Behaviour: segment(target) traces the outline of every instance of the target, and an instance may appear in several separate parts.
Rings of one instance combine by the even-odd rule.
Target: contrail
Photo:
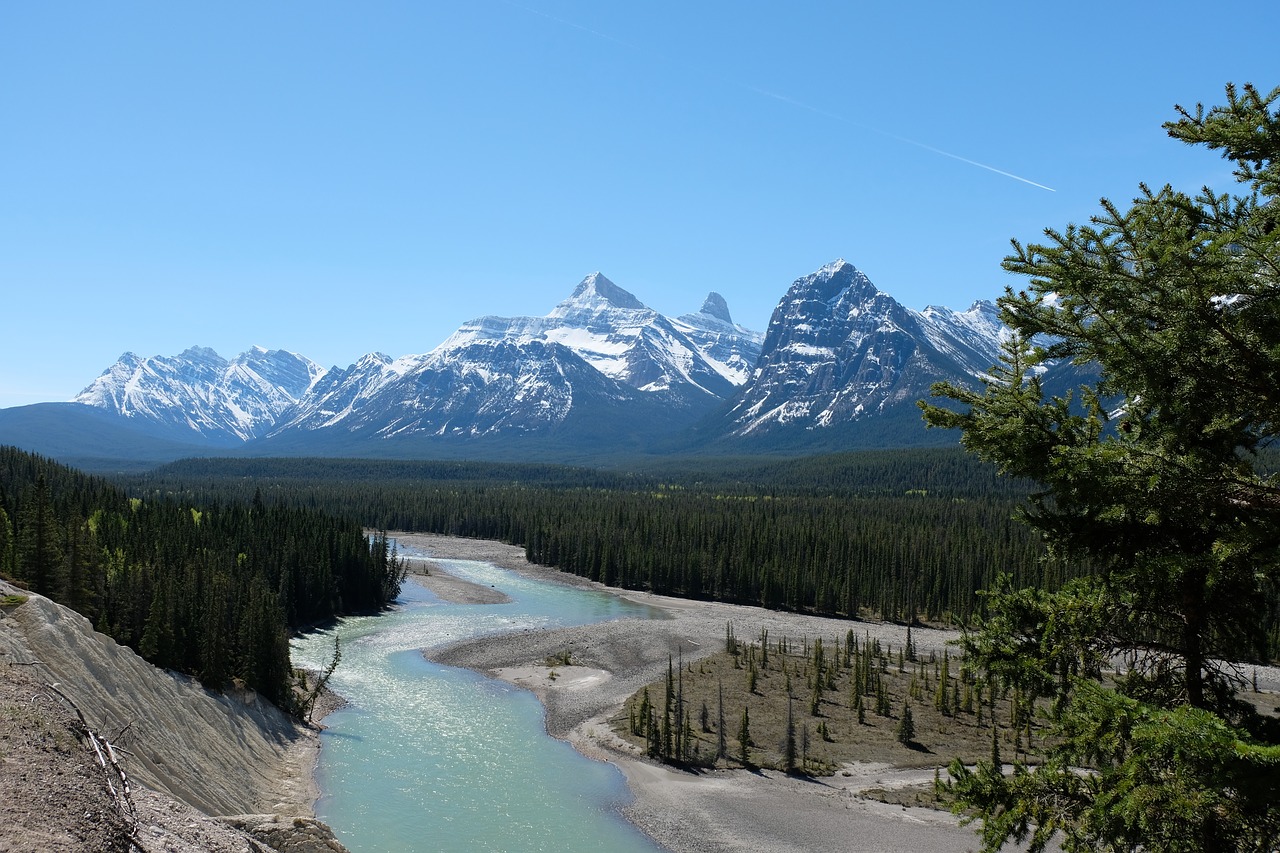
[[[843,116],[790,97],[737,81],[713,75],[701,69],[693,69],[702,75],[765,97],[783,102],[795,107],[934,153],[1050,192],[1057,192],[1054,188],[1007,171],[936,147],[928,144],[851,120]],[[658,52],[546,12],[508,0],[501,0],[507,5],[625,47],[638,53],[648,54],[671,64],[676,62]]]
[[[1057,192],[1054,188],[984,163],[967,158],[922,142],[885,131],[851,120],[843,116],[811,105],[793,98],[744,84],[737,84],[753,92],[846,124],[875,133],[879,135],[935,153],[1051,192]]]

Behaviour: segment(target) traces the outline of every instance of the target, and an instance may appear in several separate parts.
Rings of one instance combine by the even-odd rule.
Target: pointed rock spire
[[[699,312],[706,315],[719,319],[729,324],[733,323],[726,300],[720,294],[715,292],[710,292],[706,298]]]

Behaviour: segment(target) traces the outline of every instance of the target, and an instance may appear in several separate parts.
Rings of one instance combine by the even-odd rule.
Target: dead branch
[[[109,741],[90,727],[84,715],[74,701],[58,688],[57,684],[49,683],[45,686],[63,700],[75,713],[103,772],[106,785],[121,812],[129,823],[130,835],[135,834],[138,822],[136,809],[132,800],[130,783],[114,749]]]

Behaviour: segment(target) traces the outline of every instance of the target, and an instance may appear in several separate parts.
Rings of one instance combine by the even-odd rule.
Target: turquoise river
[[[329,630],[311,633],[293,642],[293,664],[322,670],[332,657],[334,631],[341,640],[341,662],[329,685],[351,703],[326,718],[317,777],[322,794],[315,810],[351,851],[655,851],[660,849],[623,819],[619,810],[631,799],[621,773],[611,764],[589,760],[545,732],[542,706],[530,692],[468,671],[437,665],[424,659],[421,650],[484,635],[515,630],[574,625],[647,614],[646,609],[607,594],[535,581],[478,561],[441,560],[448,572],[507,593],[514,601],[495,605],[461,605],[446,603],[409,578],[394,609],[378,616],[348,618]]]

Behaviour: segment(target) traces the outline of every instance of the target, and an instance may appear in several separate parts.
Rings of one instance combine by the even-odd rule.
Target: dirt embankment
[[[302,851],[342,850],[326,827],[313,820],[312,806],[317,793],[312,777],[319,741],[270,704],[252,694],[229,696],[208,691],[192,679],[156,669],[127,648],[94,631],[86,619],[50,601],[0,582],[0,596],[13,596],[0,614],[0,850],[110,850],[114,849],[240,851],[257,848]],[[85,724],[120,750],[120,763],[134,788],[135,817],[120,809],[75,712],[57,693],[61,692],[84,717]],[[240,816],[233,820],[213,821],[209,815]],[[253,843],[243,827],[257,835]]]

